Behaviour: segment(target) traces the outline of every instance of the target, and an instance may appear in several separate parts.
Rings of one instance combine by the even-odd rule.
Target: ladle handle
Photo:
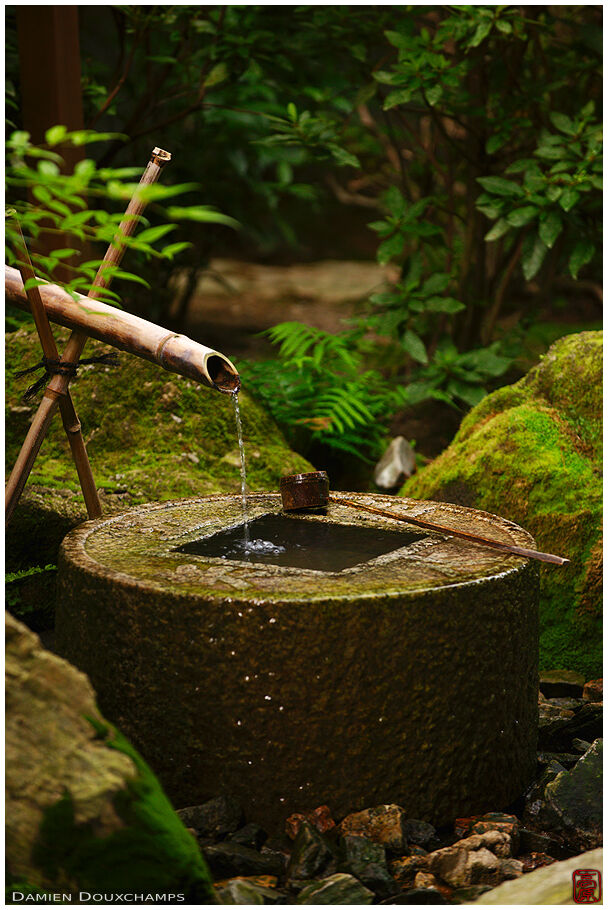
[[[396,520],[406,522],[422,528],[454,536],[479,544],[483,545],[512,554],[562,566],[569,564],[569,560],[562,557],[504,543],[466,532],[439,525],[425,520],[403,515],[369,506],[343,498],[330,495],[329,500],[340,505],[345,505]]]

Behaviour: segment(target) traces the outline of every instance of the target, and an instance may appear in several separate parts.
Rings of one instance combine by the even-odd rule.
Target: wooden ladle
[[[280,491],[284,511],[303,511],[323,509],[331,502],[414,525],[421,528],[457,537],[475,544],[487,546],[511,554],[561,566],[569,564],[569,559],[505,543],[467,532],[451,528],[421,519],[370,506],[341,497],[333,496],[329,490],[329,478],[325,471],[282,476],[280,483]]]

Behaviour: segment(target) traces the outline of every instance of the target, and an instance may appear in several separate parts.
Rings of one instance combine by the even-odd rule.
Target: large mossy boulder
[[[492,393],[467,415],[451,445],[433,462],[407,482],[401,492],[408,497],[454,502],[494,512],[525,527],[535,538],[539,549],[570,558],[568,567],[541,566],[541,670],[557,667],[577,670],[588,678],[601,674],[601,620],[602,548],[601,525],[602,482],[601,467],[602,424],[602,332],[586,332],[564,337],[555,343],[537,366],[515,384]]]
[[[197,844],[174,811],[152,771],[120,733],[104,721],[96,708],[94,692],[87,678],[67,662],[43,649],[35,635],[9,615],[7,621],[6,676],[6,848],[8,903],[19,902],[10,892],[22,894],[38,889],[77,895],[82,891],[110,894],[132,892],[157,895],[182,894],[187,903],[213,903],[213,891],[209,874]]]
[[[120,366],[83,365],[71,387],[105,514],[123,511],[135,503],[240,491],[240,459],[232,397],[215,392],[128,354],[119,354]],[[66,532],[86,518],[86,511],[60,415],[56,415],[34,466],[30,479],[9,527],[7,542],[8,567],[13,570],[55,562],[59,544]],[[247,483],[251,490],[278,490],[279,476],[312,469],[308,461],[291,451],[274,422],[245,389],[239,395],[247,464]],[[15,378],[14,372],[40,361],[40,347],[35,329],[28,327],[6,335],[7,388],[6,393],[6,466],[12,468],[40,399],[27,403],[21,399],[31,377]],[[84,356],[108,349],[90,341]],[[61,350],[68,333],[56,330]]]

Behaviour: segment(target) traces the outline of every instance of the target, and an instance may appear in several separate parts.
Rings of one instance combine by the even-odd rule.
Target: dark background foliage
[[[162,322],[168,320],[171,275],[178,269],[187,276],[177,319],[188,330],[188,305],[198,277],[212,256],[225,255],[274,264],[330,258],[372,258],[395,265],[399,279],[366,301],[354,322],[335,335],[290,322],[272,330],[278,353],[267,363],[242,364],[243,375],[301,449],[309,453],[317,443],[358,456],[377,456],[392,415],[433,399],[463,412],[495,386],[519,375],[526,339],[535,333],[547,343],[566,330],[597,321],[601,241],[601,6],[288,6],[78,6],[80,83],[75,90],[82,123],[46,123],[46,130],[63,126],[69,131],[35,134],[22,103],[29,76],[24,68],[24,10],[7,9],[7,80],[9,127],[9,201],[16,207],[38,253],[39,273],[56,279],[70,262],[72,286],[85,291],[135,178],[154,143],[172,151],[174,158],[163,189],[152,199],[144,229],[115,288],[125,306]],[[67,161],[76,147],[76,176],[52,157],[59,152]],[[55,232],[71,238],[53,249],[48,230],[49,218]],[[74,264],[72,250],[86,244],[88,253]]]

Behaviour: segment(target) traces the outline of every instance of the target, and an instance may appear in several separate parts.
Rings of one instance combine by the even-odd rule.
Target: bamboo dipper
[[[283,476],[280,481],[280,487],[283,509],[287,511],[296,510],[300,511],[322,509],[330,502],[361,510],[392,519],[409,523],[421,528],[457,537],[473,543],[487,546],[508,553],[562,566],[568,564],[569,560],[562,557],[508,544],[420,519],[373,507],[340,497],[332,496],[329,490],[329,479],[326,472],[321,471]]]

